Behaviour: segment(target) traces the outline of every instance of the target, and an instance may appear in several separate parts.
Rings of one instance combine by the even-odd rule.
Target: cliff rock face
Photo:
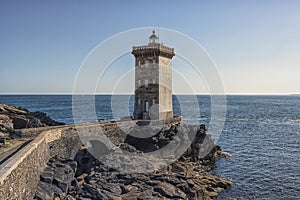
[[[7,105],[5,104],[0,104],[0,134],[12,134],[14,133],[14,129],[19,129],[28,128],[41,127],[50,126],[63,125],[64,123],[57,122],[53,120],[44,113],[42,112],[30,112],[27,110],[20,107]]]

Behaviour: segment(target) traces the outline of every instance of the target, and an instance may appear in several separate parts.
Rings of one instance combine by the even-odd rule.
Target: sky
[[[127,30],[144,27],[158,27],[170,29],[180,32],[192,38],[204,48],[215,64],[221,78],[224,88],[224,92],[228,94],[283,94],[300,93],[300,55],[300,1],[294,0],[281,1],[277,0],[266,0],[262,1],[250,0],[240,1],[236,0],[218,1],[140,1],[136,0],[128,1],[100,1],[52,0],[47,1],[29,0],[25,1],[1,0],[0,5],[0,93],[72,93],[77,74],[84,60],[97,45],[114,35]],[[101,81],[106,84],[97,86],[96,93],[109,93],[110,89],[104,85],[116,85],[118,93],[132,93],[133,81],[134,58],[131,54],[127,54],[111,65],[111,75],[124,65],[128,70],[128,76],[119,81],[118,85],[111,79],[109,74]],[[186,84],[180,84],[180,69],[189,64],[175,55],[173,62],[173,88],[180,93],[187,91]],[[186,73],[191,85],[196,88],[194,92],[199,93],[206,93],[210,90],[203,89],[206,76],[199,79],[193,77],[193,72],[186,67]],[[151,34],[145,34],[145,42]],[[169,38],[164,38],[167,44]]]

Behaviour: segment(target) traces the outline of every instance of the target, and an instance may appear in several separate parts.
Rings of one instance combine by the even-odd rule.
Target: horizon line
[[[0,95],[134,95],[134,93],[0,93]],[[171,94],[174,95],[249,95],[249,96],[253,95],[259,96],[263,95],[268,96],[280,95],[284,96],[295,95],[300,95],[300,93],[229,93],[219,94],[201,93],[178,93],[176,94]]]

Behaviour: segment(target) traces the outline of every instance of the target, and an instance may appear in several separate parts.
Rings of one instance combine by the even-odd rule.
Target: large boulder
[[[67,196],[67,192],[69,188],[70,188],[72,183],[75,184],[74,179],[75,171],[77,167],[77,163],[75,161],[64,159],[62,159],[58,157],[52,157],[49,161],[45,170],[41,173],[40,177],[40,181],[37,187],[36,193],[35,194],[34,199],[43,200],[51,200],[57,198],[63,199],[63,198]]]
[[[2,136],[2,134],[7,133],[12,133],[14,128],[13,125],[13,120],[6,115],[2,114],[0,114],[0,136]]]
[[[14,133],[14,129],[32,128],[50,126],[62,125],[65,123],[58,122],[53,120],[44,113],[40,112],[31,112],[26,109],[24,109],[20,107],[3,104],[0,104],[0,135],[3,134],[10,134]]]

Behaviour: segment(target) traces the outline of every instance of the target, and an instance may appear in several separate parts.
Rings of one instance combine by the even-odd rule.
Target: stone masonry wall
[[[30,199],[33,197],[34,191],[39,180],[39,175],[45,166],[48,161],[50,157],[48,151],[48,145],[42,139],[42,141],[30,144],[30,146],[26,146],[22,151],[11,159],[8,163],[4,163],[4,167],[1,166],[0,175],[0,195],[1,199]]]
[[[69,157],[73,158],[79,147],[80,143],[78,136],[74,135],[70,135],[64,134],[63,128],[53,128],[52,130],[44,131],[31,142],[11,158],[0,166],[0,195],[1,199],[7,199],[11,200],[16,199],[32,199],[33,196],[40,178],[39,177],[40,173],[44,170],[49,159],[54,155],[59,155],[65,157]]]

